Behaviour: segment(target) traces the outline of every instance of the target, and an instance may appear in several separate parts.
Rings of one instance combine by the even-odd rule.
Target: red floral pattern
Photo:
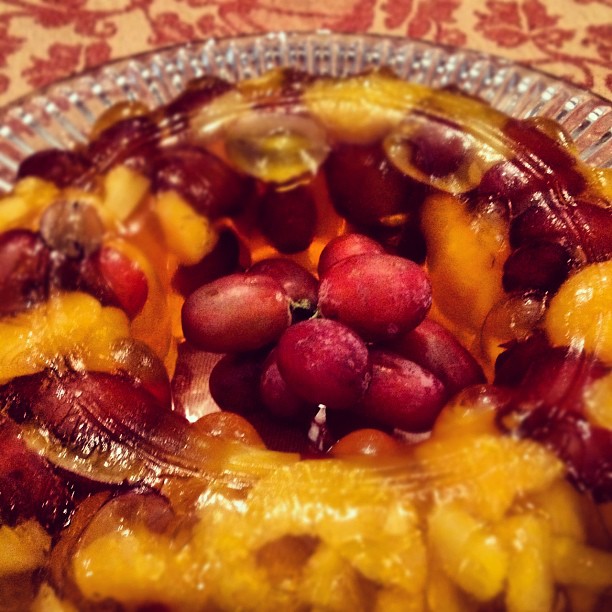
[[[552,3],[541,0],[335,0],[223,0],[0,0],[0,104],[15,98],[31,89],[117,57],[196,38],[275,30],[305,30],[326,29],[338,31],[389,33],[479,49],[533,65],[592,89],[612,99],[612,0],[562,0]]]

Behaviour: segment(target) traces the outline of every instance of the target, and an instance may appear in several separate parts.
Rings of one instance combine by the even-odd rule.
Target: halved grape
[[[387,426],[411,432],[423,432],[431,430],[437,416],[444,406],[447,396],[446,390],[443,384],[434,374],[413,362],[389,351],[373,350],[370,354],[372,369],[372,377],[359,409],[361,413]]]
[[[280,284],[271,277],[262,275],[250,275],[237,273],[219,279],[199,288],[187,298],[182,309],[182,321],[185,338],[199,349],[214,352],[242,352],[261,348],[277,340],[283,332],[291,323],[290,300]]]
[[[365,254],[346,258],[328,269],[321,278],[319,290],[319,307],[323,316],[340,321],[352,328],[367,340],[385,340],[406,332],[417,326],[424,318],[432,303],[431,283],[423,269],[415,263],[400,257],[386,254]]]
[[[356,333],[341,323],[325,319],[313,319],[294,324],[284,332],[277,345],[277,362],[280,373],[291,391],[306,401],[316,405],[322,404],[332,409],[343,409],[353,407],[361,400],[369,381],[370,373],[369,359],[366,345]]]
[[[214,412],[203,416],[194,423],[193,427],[200,432],[213,437],[218,437],[229,440],[235,440],[247,445],[260,448],[265,448],[265,445],[257,431],[248,420],[238,414],[231,412]]]
[[[309,247],[315,235],[317,219],[315,202],[309,186],[298,186],[287,190],[280,190],[273,188],[269,188],[264,195],[260,203],[259,226],[272,245],[282,253],[291,254],[305,250]]]
[[[46,299],[49,287],[50,251],[43,241],[39,234],[28,230],[16,229],[5,232],[0,235],[0,314],[11,314],[27,308],[31,305]]]
[[[346,435],[333,445],[329,451],[329,454],[335,457],[352,457],[356,455],[377,456],[385,457],[399,455],[403,452],[403,446],[397,439],[382,431],[375,429],[359,429]]]

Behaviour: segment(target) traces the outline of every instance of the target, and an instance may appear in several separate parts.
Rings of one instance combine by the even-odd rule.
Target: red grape
[[[239,174],[218,157],[204,149],[193,145],[179,145],[164,149],[154,160],[152,172],[153,178],[153,192],[175,190],[200,213],[208,217],[213,218],[234,213],[241,209],[252,196],[254,185],[252,179]]]
[[[20,436],[20,427],[7,417],[0,414],[0,521],[11,525],[30,518],[36,518],[46,529],[53,530],[60,528],[67,522],[72,508],[72,499],[66,482],[56,474],[49,463],[35,452],[30,450],[25,442]]]
[[[384,425],[410,432],[422,432],[431,430],[437,416],[443,407],[447,396],[443,383],[433,374],[419,365],[392,352],[374,349],[370,354],[372,367],[372,377],[360,407],[361,413],[376,420]]]
[[[231,411],[244,416],[261,409],[261,403],[259,392],[259,383],[262,371],[264,355],[257,353],[244,353],[242,354],[227,354],[218,361],[211,371],[209,381],[210,394],[221,409]]]
[[[371,254],[380,254],[384,253],[383,247],[375,240],[365,235],[356,233],[350,233],[338,236],[330,240],[321,252],[318,264],[318,273],[320,277],[324,275],[327,270],[340,261],[354,255]]]
[[[189,296],[183,305],[182,314],[183,331],[186,339],[199,349],[214,352],[242,352],[261,348],[277,340],[283,332],[291,323],[290,300],[280,284],[269,276],[259,275],[250,275],[237,273],[219,279],[201,287]]]
[[[263,367],[260,380],[259,391],[263,405],[273,415],[284,420],[295,421],[304,421],[306,417],[310,417],[313,410],[313,406],[304,401],[289,388],[282,377],[278,368],[276,350],[273,350],[268,357]]]
[[[353,407],[360,401],[368,385],[370,373],[368,352],[365,344],[356,333],[341,323],[325,319],[312,319],[295,324],[286,330],[279,340],[277,347],[277,360],[280,373],[291,391],[306,401],[316,405],[321,404],[333,409],[341,409]]]
[[[481,367],[468,350],[462,346],[452,333],[438,323],[429,319],[425,319],[413,330],[397,338],[390,344],[390,348],[402,356],[418,364],[432,373],[443,383],[449,395],[453,395],[468,386],[485,382],[484,374]]]
[[[319,307],[323,316],[340,321],[352,328],[367,340],[383,340],[391,338],[414,328],[423,320],[432,303],[431,284],[424,270],[415,263],[397,256],[382,254],[365,254],[344,259],[326,271],[321,278],[319,290]]]
[[[248,270],[248,274],[268,275],[279,282],[290,299],[293,318],[306,318],[314,314],[317,306],[318,294],[318,281],[311,273],[302,266],[292,260],[279,258],[269,258],[257,262]]]
[[[91,163],[85,156],[78,152],[58,149],[48,149],[34,153],[22,161],[17,172],[17,179],[33,176],[53,183],[58,187],[63,188],[77,182],[91,167]]]
[[[49,287],[50,253],[39,234],[26,230],[17,229],[6,231],[0,235],[0,315],[16,313],[46,299]]]
[[[291,254],[305,250],[309,247],[315,235],[317,219],[315,204],[311,190],[306,186],[298,186],[288,190],[282,190],[272,187],[268,188],[260,203],[259,216],[259,225],[263,234],[267,237],[271,244],[282,253]]]

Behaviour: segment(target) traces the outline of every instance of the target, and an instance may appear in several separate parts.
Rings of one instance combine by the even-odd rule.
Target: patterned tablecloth
[[[192,39],[276,30],[312,30],[321,28],[337,31],[388,33],[478,49],[532,65],[558,76],[567,78],[612,100],[612,0],[399,0],[0,0],[0,104],[10,101],[34,88],[110,60],[146,50]]]

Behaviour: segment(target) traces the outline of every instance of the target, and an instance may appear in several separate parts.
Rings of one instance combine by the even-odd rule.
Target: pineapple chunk
[[[41,587],[37,595],[30,608],[30,612],[78,612],[76,608],[71,603],[64,600],[60,600],[53,590],[48,584],[44,583]]]
[[[103,183],[104,194],[102,204],[119,222],[123,222],[130,216],[149,193],[150,182],[148,178],[126,166],[122,165],[118,165],[114,167],[104,176]]]
[[[428,535],[431,548],[447,575],[465,591],[480,601],[488,601],[502,592],[508,571],[509,557],[499,538],[483,522],[476,519],[456,503],[440,504],[430,515],[428,521],[429,530]]]
[[[583,544],[567,537],[554,537],[552,547],[552,563],[554,575],[557,581],[565,585],[582,586],[592,588],[609,588],[612,584],[612,553]]]
[[[59,191],[54,184],[38,178],[29,177],[23,179],[16,184],[12,193],[0,199],[0,231],[5,231],[12,228],[31,225],[36,215],[57,198]]]
[[[181,264],[190,265],[197,263],[214,248],[217,240],[217,235],[207,218],[199,214],[175,191],[167,191],[157,195],[155,209],[161,224],[169,250],[175,255]]]
[[[0,526],[0,578],[12,574],[30,572],[40,567],[45,563],[50,547],[51,539],[37,521],[31,520],[13,527]]]
[[[510,552],[505,601],[508,612],[546,612],[554,609],[555,591],[551,561],[551,533],[549,525],[543,520],[531,515],[527,514],[508,518],[497,527],[496,531]]]
[[[467,596],[459,588],[439,566],[437,559],[431,559],[426,593],[427,605],[427,610],[431,612],[469,612],[473,607],[468,600]]]

